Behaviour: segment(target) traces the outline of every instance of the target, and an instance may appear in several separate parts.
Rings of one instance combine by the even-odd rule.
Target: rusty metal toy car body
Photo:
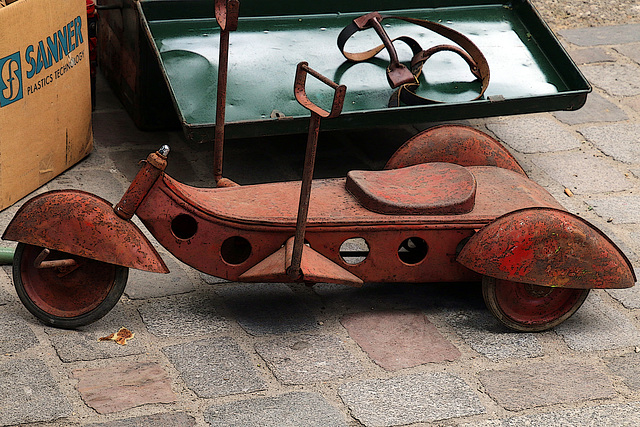
[[[237,282],[332,282],[358,286],[366,282],[445,282],[483,280],[483,294],[489,309],[506,325],[517,330],[544,330],[559,324],[579,308],[591,288],[626,288],[635,284],[633,269],[623,253],[604,235],[581,218],[565,211],[547,191],[529,179],[501,143],[476,130],[459,125],[429,129],[408,141],[394,154],[383,171],[351,171],[345,179],[312,180],[307,220],[300,226],[296,207],[301,186],[300,181],[203,189],[183,185],[164,173],[167,149],[151,154],[116,208],[97,196],[79,191],[55,191],[39,195],[21,207],[2,238],[20,242],[14,265],[14,280],[20,297],[32,313],[50,326],[76,327],[98,319],[112,308],[124,291],[128,268],[167,273],[167,267],[146,237],[130,220],[135,213],[158,241],[180,260],[203,272]]]
[[[606,236],[583,219],[564,210],[546,190],[528,178],[514,157],[495,139],[472,128],[457,125],[434,127],[415,136],[398,149],[381,171],[350,171],[345,178],[312,180],[320,119],[339,116],[346,90],[310,68],[305,62],[297,66],[294,90],[297,100],[312,113],[302,181],[238,186],[221,178],[221,161],[216,162],[217,188],[196,188],[181,183],[165,174],[168,146],[150,155],[120,201],[115,206],[96,195],[76,190],[53,191],[36,196],[21,206],[2,238],[19,242],[13,268],[14,281],[19,297],[30,312],[46,324],[70,329],[99,319],[115,305],[124,291],[129,268],[161,273],[169,272],[160,255],[131,219],[135,214],[157,241],[180,260],[202,272],[233,281],[252,282],[328,282],[357,286],[367,282],[450,282],[482,280],[483,295],[488,308],[506,327],[527,332],[550,329],[570,317],[581,305],[592,288],[631,288],[636,280],[632,266],[620,249]],[[309,101],[305,88],[307,75],[311,75],[335,90],[330,112]],[[217,12],[224,28],[226,8]],[[222,141],[225,135],[220,127],[217,139]]]

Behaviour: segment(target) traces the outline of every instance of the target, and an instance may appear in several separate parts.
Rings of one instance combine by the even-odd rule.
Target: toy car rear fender
[[[26,202],[18,211],[1,238],[59,251],[112,264],[153,272],[168,273],[168,269],[156,250],[136,225],[117,216],[114,212],[111,204],[98,196],[79,190],[66,190],[44,193]]]
[[[499,279],[545,286],[588,289],[593,288],[630,288],[637,282],[632,265],[622,251],[603,233],[583,219],[568,212],[550,208],[528,208],[509,213],[497,219],[478,231],[463,248],[456,260],[464,266],[481,274]]]
[[[428,129],[416,135],[408,140],[394,153],[385,166],[385,169],[401,168],[421,163],[436,162],[446,162],[453,163],[463,166],[494,166],[514,171],[526,177],[527,175],[517,161],[501,143],[494,138],[476,129],[461,125],[440,125]]]

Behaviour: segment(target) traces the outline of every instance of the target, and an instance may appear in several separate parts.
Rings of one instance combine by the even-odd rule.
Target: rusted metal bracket
[[[50,254],[50,250],[45,248],[36,258],[34,261],[34,267],[38,269],[50,268],[54,268],[69,267],[77,266],[77,262],[73,259],[65,259],[45,261],[45,260]]]
[[[81,263],[79,263],[74,259],[63,259],[44,261],[50,254],[50,249],[44,248],[34,261],[34,267],[37,269],[47,269],[52,268],[57,270],[58,277],[63,277],[69,274],[75,270],[80,267]]]

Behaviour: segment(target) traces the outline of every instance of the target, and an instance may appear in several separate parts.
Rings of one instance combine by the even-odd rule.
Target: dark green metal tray
[[[347,86],[345,106],[341,117],[324,122],[323,129],[344,129],[452,120],[581,108],[591,87],[529,1],[466,0],[340,1],[330,0],[321,2],[241,0],[238,30],[230,34],[226,135],[231,138],[261,136],[306,132],[309,113],[294,100],[293,85],[296,63],[306,60],[311,67],[337,82]],[[197,142],[212,141],[214,135],[219,31],[214,16],[214,0],[145,0],[137,3],[144,30],[151,41],[187,137]],[[429,105],[388,108],[386,104],[393,91],[388,85],[385,72],[389,56],[383,51],[376,60],[357,64],[347,63],[336,45],[338,33],[355,18],[372,11],[431,20],[449,26],[467,36],[482,50],[490,65],[491,81],[482,99],[473,101],[480,89],[462,60],[449,52],[437,54],[425,64],[419,95],[445,102]],[[451,42],[418,26],[392,19],[383,23],[391,38],[406,34],[418,40],[424,49],[438,44]],[[362,51],[381,43],[372,29],[357,33],[347,44],[348,51]],[[314,85],[311,78],[306,91],[320,105],[329,105],[332,92],[320,84]],[[411,59],[411,51],[398,44],[398,54],[405,63]]]

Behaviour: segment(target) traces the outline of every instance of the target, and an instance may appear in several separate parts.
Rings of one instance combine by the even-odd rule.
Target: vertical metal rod
[[[223,158],[224,137],[226,98],[228,66],[229,40],[229,35],[230,31],[226,28],[222,28],[220,34],[219,64],[218,72],[217,93],[216,118],[214,139],[214,178],[216,183],[222,178]]]
[[[313,177],[321,117],[316,113],[312,111],[309,127],[305,158],[298,211],[291,266],[287,269],[287,274],[294,280],[300,277],[301,271],[300,267],[301,263],[310,198],[311,188]]]

